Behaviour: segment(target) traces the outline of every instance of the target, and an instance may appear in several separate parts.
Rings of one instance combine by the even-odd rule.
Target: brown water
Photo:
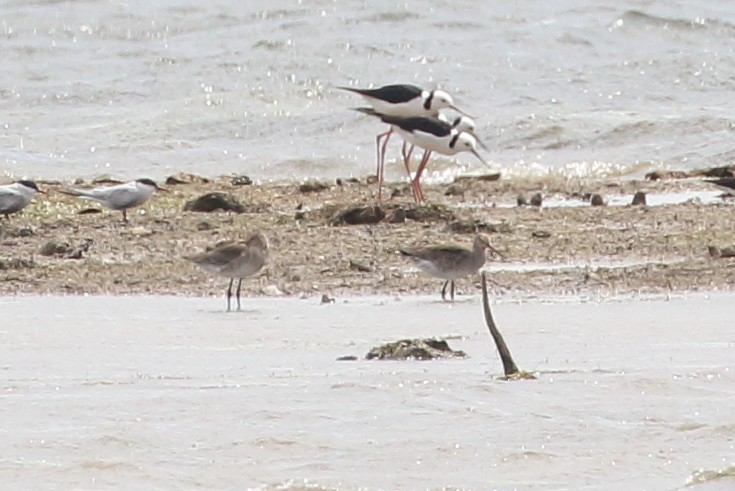
[[[337,304],[318,306],[318,299],[247,299],[242,313],[224,314],[224,299],[174,297],[0,297],[0,489],[100,489],[417,490],[682,489],[698,471],[730,470],[735,463],[735,335],[730,318],[732,295],[651,301],[590,303],[528,301],[495,305],[495,316],[521,369],[540,371],[537,381],[507,382],[496,380],[502,369],[482,319],[480,303],[476,296],[451,306],[426,297],[338,299]],[[470,354],[468,360],[384,362],[362,360],[369,347],[401,337],[452,336],[449,344]],[[735,490],[735,476],[705,481],[691,489]],[[359,361],[336,361],[337,356],[357,354]]]

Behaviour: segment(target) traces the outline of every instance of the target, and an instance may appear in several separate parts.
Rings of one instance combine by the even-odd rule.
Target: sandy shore
[[[734,260],[710,256],[708,246],[727,247],[735,243],[732,208],[711,185],[695,179],[648,181],[526,181],[465,179],[450,185],[425,186],[428,206],[415,209],[406,184],[388,184],[384,209],[398,223],[388,223],[388,219],[374,225],[332,225],[332,217],[345,206],[374,204],[375,185],[368,179],[348,179],[306,187],[293,183],[235,185],[229,176],[206,181],[183,176],[188,183],[167,185],[171,193],[160,193],[123,223],[119,213],[78,214],[97,205],[54,192],[64,183],[41,183],[49,192],[19,214],[0,222],[0,295],[54,293],[219,295],[225,290],[226,280],[208,275],[181,258],[221,241],[243,237],[250,229],[262,229],[269,237],[272,251],[267,267],[257,276],[244,282],[244,295],[319,295],[421,293],[437,292],[442,283],[418,272],[395,252],[401,247],[441,243],[470,244],[476,229],[486,233],[505,258],[488,262],[496,294],[627,295],[703,290],[729,290],[735,281]],[[203,194],[216,191],[230,194],[244,205],[244,213],[222,212],[202,213],[182,211],[184,203]],[[667,203],[656,206],[611,206],[628,202],[639,189],[649,193],[649,203]],[[544,207],[516,206],[517,195],[529,196],[537,191],[544,195]],[[458,282],[459,293],[478,293],[479,278]],[[584,193],[600,193],[608,206],[594,206],[582,201]],[[41,255],[47,243],[68,244],[59,254]],[[402,222],[395,214],[397,207],[410,217]]]

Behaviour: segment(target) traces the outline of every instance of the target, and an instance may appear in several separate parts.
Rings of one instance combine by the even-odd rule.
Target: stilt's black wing
[[[416,131],[433,134],[438,137],[443,137],[449,135],[453,129],[452,125],[436,118],[420,117],[409,117],[407,118],[382,114],[371,108],[359,107],[353,109],[359,112],[380,118],[384,122],[398,127],[405,131],[412,133]]]
[[[348,87],[338,87],[341,89],[353,92],[364,96],[382,100],[394,104],[407,102],[417,97],[421,97],[422,89],[416,86],[403,84],[396,84],[384,86],[376,89],[360,89]]]
[[[438,137],[444,137],[450,134],[453,127],[449,124],[435,118],[415,117],[404,118],[385,115],[381,115],[382,121],[400,128],[405,131],[412,133],[417,132],[429,133]]]

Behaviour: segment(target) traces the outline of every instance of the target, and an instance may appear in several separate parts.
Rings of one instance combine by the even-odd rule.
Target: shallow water
[[[730,319],[732,295],[652,301],[595,303],[522,302],[495,305],[495,316],[521,369],[540,371],[538,381],[504,382],[495,379],[503,371],[484,325],[477,296],[449,305],[428,297],[338,299],[337,304],[320,306],[317,299],[245,299],[243,313],[224,314],[222,299],[173,297],[0,297],[0,438],[0,489],[95,489],[253,489],[264,490],[501,489],[538,490],[561,489],[682,489],[697,469],[718,470],[735,465],[735,337]],[[469,359],[427,362],[335,361],[338,356],[353,354],[362,357],[371,346],[405,337],[452,336],[449,344],[470,354]],[[732,489],[734,477],[713,480],[692,489]]]
[[[3,47],[3,82],[0,88],[0,174],[49,178],[109,174],[119,177],[159,177],[182,170],[213,176],[232,172],[249,174],[257,180],[362,175],[374,171],[374,137],[381,125],[348,110],[363,101],[334,87],[344,85],[364,86],[400,82],[443,87],[455,95],[458,104],[478,117],[478,132],[492,150],[485,156],[505,175],[640,175],[654,167],[692,168],[733,163],[731,102],[735,39],[735,3],[698,0],[587,2],[581,0],[492,2],[430,0],[393,2],[275,0],[270,2],[222,0],[211,2],[156,0],[128,3],[93,0],[84,2],[3,2],[0,6],[0,37]],[[483,168],[471,155],[432,163],[428,178]],[[388,165],[389,178],[401,177],[401,165]]]

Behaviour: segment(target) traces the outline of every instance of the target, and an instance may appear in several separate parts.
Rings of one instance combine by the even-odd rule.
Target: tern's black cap
[[[28,188],[35,189],[33,190],[39,191],[39,189],[37,185],[34,181],[28,180],[19,180],[18,183]]]

